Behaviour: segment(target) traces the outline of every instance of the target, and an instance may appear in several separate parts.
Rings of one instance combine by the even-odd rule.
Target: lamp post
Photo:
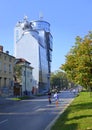
[[[50,73],[48,73],[48,91],[50,88]]]

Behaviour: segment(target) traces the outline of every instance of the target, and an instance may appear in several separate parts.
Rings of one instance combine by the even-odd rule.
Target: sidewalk
[[[0,97],[0,106],[9,105],[14,103],[17,102],[8,98]]]
[[[16,103],[20,101],[23,101],[21,100],[13,100],[12,98],[8,97],[0,97],[0,108],[1,106],[10,105]],[[39,98],[39,95],[38,97],[34,95],[31,95],[30,99]],[[26,100],[25,98],[24,100]]]

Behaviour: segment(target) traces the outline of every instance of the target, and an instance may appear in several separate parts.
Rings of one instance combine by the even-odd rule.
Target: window
[[[12,60],[11,56],[10,58],[9,56],[9,62],[13,61]]]
[[[31,69],[30,75],[32,75],[32,71]]]
[[[26,75],[26,71],[24,69],[24,77]]]
[[[12,66],[13,65],[9,64],[9,72],[12,72]]]
[[[8,71],[7,70],[6,64],[4,64],[4,72]]]
[[[1,76],[0,78],[0,88],[1,86]]]
[[[4,56],[4,60],[6,60],[6,56]]]
[[[13,86],[13,82],[10,78],[9,80],[9,84],[11,88]]]
[[[4,85],[6,88],[6,78],[4,78]]]
[[[0,72],[2,69],[2,62],[0,60]]]

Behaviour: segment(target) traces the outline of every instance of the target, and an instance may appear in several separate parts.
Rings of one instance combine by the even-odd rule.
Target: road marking
[[[8,121],[8,119],[1,121],[0,124],[2,124]]]
[[[32,109],[35,110],[36,110],[40,108],[42,106],[37,106]]]

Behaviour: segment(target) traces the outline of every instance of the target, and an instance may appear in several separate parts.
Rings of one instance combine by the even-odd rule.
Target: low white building
[[[33,67],[31,67],[29,62],[24,59],[20,58],[21,59],[16,59],[16,67],[18,67],[18,70],[17,68],[15,73],[16,79],[15,83],[16,82],[19,83],[21,87],[21,95],[31,95],[33,87],[34,87],[33,84],[33,74],[32,76]],[[20,76],[18,76],[19,74],[20,73]],[[19,68],[20,66],[20,70]],[[20,72],[18,72],[19,70]]]

